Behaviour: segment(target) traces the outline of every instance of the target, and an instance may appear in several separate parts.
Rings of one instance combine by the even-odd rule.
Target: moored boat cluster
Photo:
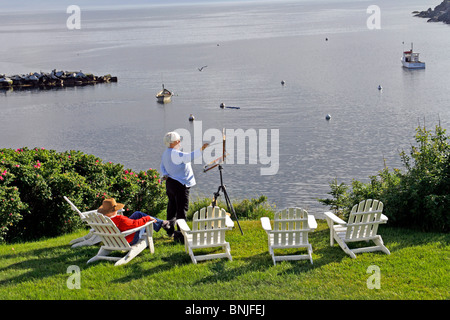
[[[41,89],[56,87],[63,87],[93,85],[98,83],[117,82],[117,78],[110,75],[98,76],[91,74],[86,74],[81,71],[76,72],[62,71],[58,71],[55,69],[48,73],[38,72],[20,75],[7,76],[3,74],[0,74],[0,88],[25,88],[29,87],[36,88],[43,88]]]

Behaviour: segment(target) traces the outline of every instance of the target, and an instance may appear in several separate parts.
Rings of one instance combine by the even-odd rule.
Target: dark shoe
[[[162,228],[167,231],[171,228],[171,225],[169,221],[168,220],[164,220],[162,224]]]
[[[169,236],[172,236],[175,230],[175,221],[167,220],[166,219],[163,223],[162,228],[166,231]]]
[[[178,242],[184,244],[184,238],[183,234],[179,231],[174,231],[173,236],[175,242]]]

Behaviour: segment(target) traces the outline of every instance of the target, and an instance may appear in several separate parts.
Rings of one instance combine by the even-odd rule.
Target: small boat
[[[419,58],[419,53],[413,51],[413,45],[411,42],[411,50],[409,51],[404,51],[401,59],[403,67],[410,69],[421,69],[425,68],[425,62],[420,61]]]
[[[164,83],[162,86],[162,90],[156,94],[156,99],[157,97],[158,102],[163,103],[168,102],[170,101],[173,94],[172,92],[164,88]]]

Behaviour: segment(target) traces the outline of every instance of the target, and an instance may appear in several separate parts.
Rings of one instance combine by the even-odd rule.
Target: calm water
[[[279,129],[279,171],[273,176],[260,176],[261,164],[232,164],[224,166],[224,179],[232,200],[265,194],[277,207],[302,206],[314,213],[326,209],[315,200],[326,195],[332,178],[348,183],[354,178],[364,181],[384,167],[401,167],[397,151],[410,147],[419,121],[431,127],[440,122],[448,130],[450,122],[449,94],[450,60],[446,55],[450,48],[450,26],[412,17],[411,12],[436,6],[440,1],[408,0],[393,1],[383,0],[376,3],[381,9],[381,30],[368,30],[366,8],[374,1],[300,1],[292,2],[270,1],[258,3],[230,4],[151,6],[123,8],[109,7],[92,9],[82,6],[81,30],[68,30],[65,25],[68,15],[64,6],[33,12],[0,13],[2,24],[0,32],[0,73],[14,74],[38,71],[74,70],[119,76],[119,83],[89,87],[44,91],[13,91],[0,94],[0,147],[41,147],[62,151],[74,149],[99,156],[106,161],[118,162],[134,170],[158,168],[163,150],[162,137],[168,131],[183,128],[193,131],[193,124],[187,120],[191,113],[202,122],[202,129]],[[203,165],[195,164],[197,184],[191,191],[194,196],[211,196],[220,184],[218,170],[202,173]],[[411,42],[427,64],[426,70],[407,71],[401,67],[400,58]],[[176,94],[170,104],[159,105],[154,97],[162,82]],[[221,102],[241,109],[235,110],[218,108]],[[327,113],[333,117],[329,122],[324,119]],[[201,73],[196,68],[208,65]],[[381,92],[376,89],[380,83],[384,88]]]

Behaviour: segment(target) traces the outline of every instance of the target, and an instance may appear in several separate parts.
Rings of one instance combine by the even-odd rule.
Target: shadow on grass
[[[16,253],[2,256],[2,259],[22,260],[4,267],[0,268],[0,273],[12,275],[0,281],[0,285],[15,284],[27,281],[38,280],[54,276],[60,274],[67,274],[67,268],[72,265],[81,266],[86,265],[87,260],[94,256],[100,247],[95,246],[78,248],[72,251],[69,245],[56,246],[30,250],[22,253]]]
[[[111,282],[118,283],[125,283],[147,277],[153,275],[166,272],[178,265],[188,264],[190,261],[190,259],[186,259],[184,252],[180,252],[176,253],[172,253],[169,257],[164,257],[159,260],[164,263],[159,263],[155,266],[148,268],[141,263],[135,263],[126,265],[128,275],[119,279],[115,280]]]
[[[200,261],[197,265],[193,265],[189,254],[185,252],[184,246],[171,242],[155,244],[159,255],[162,251],[163,256],[158,259],[157,265],[150,268],[139,263],[135,263],[127,265],[129,271],[127,276],[116,280],[116,282],[124,283],[133,280],[139,279],[154,274],[162,273],[168,271],[176,266],[187,266],[192,265],[199,268],[207,268],[211,274],[197,281],[196,284],[214,283],[218,281],[223,282],[229,282],[247,274],[272,272],[280,274],[286,274],[290,273],[299,275],[306,272],[320,268],[329,264],[341,262],[344,259],[351,259],[336,243],[332,246],[329,245],[329,229],[323,229],[310,234],[310,242],[313,247],[313,265],[309,260],[289,261],[281,261],[274,265],[270,254],[267,249],[267,245],[261,246],[261,249],[252,248],[253,255],[245,255],[245,247],[240,247],[246,245],[247,241],[243,241],[240,235],[236,236],[229,239],[232,249],[233,262],[225,258],[205,261]],[[261,232],[261,234],[252,235],[253,241],[266,244],[267,240],[265,232]],[[215,250],[206,249],[195,252],[198,254],[211,253]],[[304,254],[303,249],[299,249],[298,252],[291,252],[298,254]],[[374,252],[373,254],[386,255],[380,252],[380,253]]]
[[[198,268],[208,268],[211,274],[197,281],[199,284],[231,281],[246,274],[270,272],[280,274],[290,273],[299,275],[333,263],[337,263],[350,258],[336,243],[331,247],[329,243],[329,230],[323,227],[310,234],[309,242],[313,245],[313,265],[307,260],[278,262],[275,266],[267,249],[267,239],[265,233],[254,229],[254,234],[249,236],[256,245],[247,250],[248,239],[243,239],[241,235],[231,235],[229,240],[232,248],[233,261],[222,259],[199,262]],[[43,244],[44,248],[38,248],[2,255],[2,263],[5,267],[0,267],[0,272],[3,276],[0,285],[8,285],[43,279],[59,275],[67,275],[67,268],[72,265],[83,266],[83,269],[89,269],[100,263],[109,265],[114,268],[114,264],[109,261],[101,261],[86,265],[87,261],[97,254],[100,246],[81,247],[72,249],[68,244],[52,246],[48,244]],[[118,268],[127,268],[127,275],[113,282],[124,283],[156,274],[160,274],[179,266],[187,266],[192,264],[190,257],[185,251],[183,246],[165,238],[155,238],[155,255],[150,255],[146,250],[128,264]],[[422,233],[416,231],[383,226],[379,232],[392,255],[405,248],[419,246],[434,243],[443,249],[449,247],[450,235],[439,233]],[[367,254],[376,255],[388,256],[381,252],[373,252]]]
[[[446,233],[425,232],[421,232],[416,230],[399,228],[386,226],[383,227],[379,233],[382,237],[385,244],[391,252],[399,250],[410,247],[426,245],[432,243],[438,243],[441,248],[449,247],[450,243],[450,234]]]

